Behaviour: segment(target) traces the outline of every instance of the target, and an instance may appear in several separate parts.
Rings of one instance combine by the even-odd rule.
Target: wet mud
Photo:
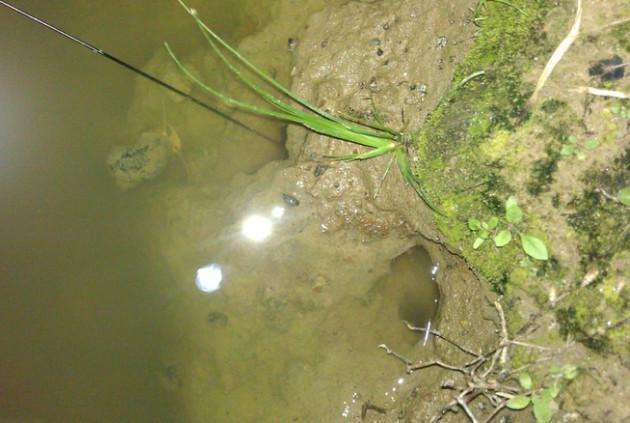
[[[377,346],[384,344],[413,361],[429,357],[456,358],[458,353],[407,329],[403,322],[431,326],[477,346],[490,342],[495,325],[483,318],[487,308],[485,289],[462,261],[435,242],[440,238],[426,206],[394,170],[385,174],[388,157],[356,163],[331,160],[327,157],[350,153],[360,149],[292,126],[286,130],[286,146],[267,142],[165,95],[151,93],[140,82],[129,114],[131,127],[139,134],[164,115],[182,140],[182,155],[191,170],[188,177],[171,165],[158,183],[163,184],[151,218],[157,226],[154,247],[170,269],[177,293],[168,306],[180,317],[181,341],[163,348],[162,381],[181,402],[189,421],[394,421],[399,417],[420,418],[435,410],[441,397],[427,403],[428,388],[439,384],[436,373],[406,375],[404,364]],[[473,29],[464,17],[470,2],[408,1],[330,3],[306,2],[310,5],[300,12],[281,0],[278,14],[266,28],[241,42],[238,50],[315,104],[336,113],[378,114],[394,129],[414,130],[434,106],[448,85],[457,59],[465,52]],[[204,50],[184,58],[231,94],[255,102]],[[195,271],[210,264],[222,268],[221,288],[208,294],[195,289]],[[269,221],[269,235],[256,242],[244,232],[244,222],[253,216]],[[278,140],[283,126],[236,112],[230,113]],[[148,68],[177,80],[165,55],[158,52]]]

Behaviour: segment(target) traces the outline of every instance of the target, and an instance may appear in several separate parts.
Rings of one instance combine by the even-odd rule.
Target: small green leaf
[[[574,135],[570,135],[567,139],[568,142],[573,144],[577,142],[577,137]]]
[[[562,371],[563,377],[568,380],[572,380],[577,376],[578,368],[574,365],[568,365],[570,364],[563,366]]]
[[[517,206],[517,200],[515,196],[511,196],[506,200],[505,204],[505,208],[507,209],[514,206]]]
[[[575,148],[571,145],[565,145],[561,148],[560,153],[563,156],[568,156],[572,155],[575,151]]]
[[[587,140],[584,145],[586,149],[591,150],[593,150],[599,146],[599,142],[597,139],[593,138]]]
[[[537,423],[549,423],[551,420],[555,411],[556,406],[549,394],[542,391],[540,396],[533,396],[532,400],[534,415],[536,419]]]
[[[510,242],[512,238],[512,233],[508,230],[502,230],[494,237],[494,241],[496,246],[498,247],[502,247],[506,245]]]
[[[549,391],[545,389],[541,390],[538,396],[542,401],[549,402],[552,400],[552,396],[551,396]]]
[[[469,218],[468,221],[468,226],[471,231],[476,231],[480,229],[481,227],[481,222],[477,219],[473,218]]]
[[[477,249],[482,245],[485,240],[485,239],[484,239],[480,237],[476,238],[473,244],[473,249]]]
[[[505,215],[508,222],[513,223],[517,223],[521,222],[523,217],[523,213],[519,206],[515,204],[508,207],[506,207],[506,211]]]
[[[533,258],[540,260],[548,260],[548,252],[546,247],[543,241],[536,237],[528,234],[521,234],[522,247],[526,254]]]
[[[618,192],[617,196],[619,201],[623,204],[627,206],[630,206],[630,186],[622,189]]]
[[[619,114],[621,112],[621,108],[619,106],[615,105],[611,107],[610,110],[613,114]]]
[[[531,377],[527,372],[524,372],[519,375],[519,383],[523,389],[530,390],[531,390],[533,385]]]
[[[577,159],[581,161],[584,161],[586,159],[586,155],[582,152],[578,152],[576,155]]]
[[[557,381],[555,381],[554,384],[544,390],[547,391],[545,395],[549,395],[551,398],[555,398],[559,395],[560,391],[560,383]]]
[[[485,240],[486,239],[489,237],[490,233],[488,230],[484,229],[482,229],[479,233],[479,237]]]
[[[488,221],[487,225],[487,229],[491,230],[497,227],[499,220],[496,216],[494,216]]]
[[[521,410],[527,407],[530,403],[530,398],[529,396],[521,395],[517,395],[508,400],[506,404],[508,408],[512,409],[513,410]]]

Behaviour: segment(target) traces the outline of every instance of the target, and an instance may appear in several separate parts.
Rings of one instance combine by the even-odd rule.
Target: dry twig
[[[383,344],[378,347],[385,349],[387,354],[395,356],[406,364],[406,371],[411,372],[435,366],[461,374],[464,380],[463,384],[457,385],[451,380],[442,383],[442,388],[454,390],[457,392],[451,401],[442,408],[438,415],[432,417],[431,422],[439,422],[445,414],[462,409],[471,423],[490,422],[507,406],[507,401],[517,395],[530,395],[531,391],[525,391],[515,382],[516,370],[510,371],[507,367],[509,363],[509,348],[515,346],[545,350],[549,348],[509,338],[506,321],[503,308],[499,301],[495,301],[494,306],[500,319],[500,338],[495,348],[484,353],[477,353],[448,338],[435,329],[415,327],[405,321],[406,326],[411,330],[422,332],[436,337],[459,349],[473,358],[462,365],[457,365],[438,360],[412,362],[393,351]],[[480,397],[485,398],[493,407],[492,411],[481,421],[471,409],[470,404]],[[530,367],[548,361],[551,357],[543,357],[527,366]]]
[[[567,35],[558,46],[547,63],[542,73],[539,78],[532,96],[529,101],[530,104],[535,104],[537,100],[541,90],[550,76],[556,66],[578,36],[582,18],[582,0],[577,0],[577,9],[575,18],[571,29]]]
[[[619,91],[604,89],[597,88],[593,87],[582,86],[571,90],[581,93],[585,93],[597,96],[605,97],[609,97],[622,99],[626,99],[630,98],[630,96],[626,93]]]

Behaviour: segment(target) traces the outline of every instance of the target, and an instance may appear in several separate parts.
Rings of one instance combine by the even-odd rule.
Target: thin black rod
[[[8,8],[32,21],[37,23],[70,40],[86,48],[92,52],[108,59],[116,63],[177,94],[229,121],[273,143],[277,143],[277,141],[254,129],[214,107],[192,96],[146,72],[120,59],[85,41],[72,35],[49,23],[15,6],[4,1],[0,0],[0,4]]]

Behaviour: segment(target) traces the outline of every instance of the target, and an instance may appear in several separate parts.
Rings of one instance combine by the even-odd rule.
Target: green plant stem
[[[346,121],[322,110],[318,108],[306,100],[296,95],[288,89],[253,64],[236,50],[227,43],[217,34],[213,31],[200,19],[195,10],[188,7],[182,0],[177,0],[180,4],[193,18],[206,37],[211,37],[233,55],[249,69],[266,82],[287,96],[308,109],[321,116],[338,123],[347,128],[365,134],[366,128]]]

